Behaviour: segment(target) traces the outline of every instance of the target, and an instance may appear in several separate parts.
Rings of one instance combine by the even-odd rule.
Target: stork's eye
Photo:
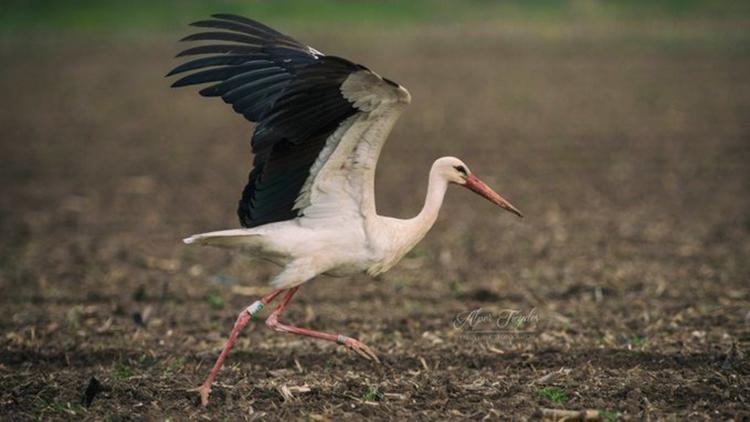
[[[466,168],[464,166],[458,165],[460,166],[454,166],[455,169],[463,175],[466,176],[468,175]]]

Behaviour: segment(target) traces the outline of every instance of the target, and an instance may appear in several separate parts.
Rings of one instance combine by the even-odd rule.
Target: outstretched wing
[[[251,19],[227,14],[216,14],[213,19],[196,22],[193,26],[219,30],[200,33],[186,37],[184,41],[215,41],[232,43],[202,45],[184,51],[177,56],[204,55],[174,68],[168,75],[192,72],[173,83],[173,87],[209,83],[213,84],[199,91],[202,96],[219,96],[248,120],[257,124],[251,142],[254,158],[253,167],[238,207],[238,215],[243,226],[250,227],[291,219],[305,214],[320,193],[319,176],[326,174],[328,160],[338,156],[339,145],[349,144],[346,134],[350,129],[377,124],[375,109],[396,97],[408,100],[408,93],[397,85],[380,77],[362,66],[337,57],[326,56],[314,49]]]

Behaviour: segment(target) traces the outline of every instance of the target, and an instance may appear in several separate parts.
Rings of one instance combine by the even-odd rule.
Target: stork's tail
[[[239,248],[252,247],[257,245],[259,240],[260,235],[249,229],[234,229],[232,230],[227,230],[198,234],[193,235],[183,239],[184,243],[190,245],[195,244],[200,245],[221,247],[230,248]]]

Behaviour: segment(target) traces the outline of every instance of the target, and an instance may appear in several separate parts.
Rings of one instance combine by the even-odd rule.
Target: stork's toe
[[[350,338],[345,338],[344,345],[352,350],[367,360],[371,360],[380,363],[380,361],[376,353],[368,346],[360,341],[356,339]]]

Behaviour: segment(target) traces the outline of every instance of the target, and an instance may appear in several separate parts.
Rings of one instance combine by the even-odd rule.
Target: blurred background
[[[310,417],[437,417],[532,416],[544,408],[598,409],[605,418],[749,416],[750,252],[750,2],[721,0],[599,1],[382,0],[342,1],[273,0],[181,1],[4,1],[0,11],[0,257],[0,383],[0,407],[19,418],[72,417]],[[186,25],[220,11],[252,17],[324,52],[361,63],[408,88],[413,98],[380,157],[376,188],[379,213],[404,218],[416,215],[423,201],[430,163],[441,155],[456,155],[527,215],[521,222],[469,193],[452,188],[433,232],[398,266],[381,278],[320,279],[303,288],[288,312],[289,322],[358,337],[379,351],[386,364],[376,368],[333,346],[271,333],[260,323],[247,330],[221,376],[214,409],[200,410],[188,389],[201,382],[240,309],[255,300],[277,269],[269,264],[215,250],[186,248],[179,240],[189,234],[239,226],[234,210],[250,168],[250,125],[219,100],[199,98],[195,89],[171,90],[164,75],[181,61],[172,57],[186,46],[176,41],[197,30]],[[470,341],[451,323],[456,314],[480,308],[496,314],[508,309],[538,313],[538,319],[511,336]],[[89,402],[83,393],[93,376],[103,385]],[[307,386],[290,399],[279,393],[282,386]]]

